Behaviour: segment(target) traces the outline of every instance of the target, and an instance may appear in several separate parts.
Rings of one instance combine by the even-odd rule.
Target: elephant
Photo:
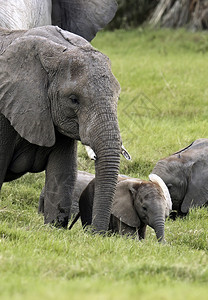
[[[84,37],[86,40],[91,41],[98,31],[106,26],[113,18],[117,9],[117,4],[115,0],[71,0],[5,0],[0,0],[0,27],[12,30],[23,30],[46,25],[56,25],[63,29]]]
[[[147,225],[148,225],[154,229],[158,240],[160,242],[164,241],[164,226],[166,217],[168,216],[172,208],[172,204],[169,192],[166,186],[160,177],[154,174],[150,174],[149,177],[150,181],[147,181],[136,178],[126,177],[128,176],[119,175],[118,180],[117,187],[112,207],[110,220],[108,228],[109,231],[115,233],[132,236],[140,239],[144,239]],[[80,216],[83,228],[92,224],[93,220],[92,210],[96,179],[93,179],[87,186],[81,194],[79,201],[79,212],[73,219],[69,229],[71,229]]]
[[[95,192],[93,210],[93,227],[95,231],[101,233],[107,231],[112,203],[116,187],[120,161],[121,145],[121,139],[117,116],[117,103],[120,91],[120,85],[112,73],[109,58],[94,48],[82,37],[61,29],[56,26],[49,25],[24,31],[11,31],[4,29],[0,29],[0,133],[1,140],[0,147],[1,158],[0,163],[0,188],[4,182],[16,179],[28,172],[36,173],[45,170],[46,176],[45,183],[44,222],[66,228],[70,211],[72,195],[76,179],[77,165],[76,159],[77,153],[77,140],[92,148],[96,155],[95,166]]]
[[[78,213],[79,209],[79,199],[83,191],[87,186],[95,177],[95,175],[84,171],[80,171],[80,169],[77,173],[76,183],[74,189],[72,197],[72,202],[70,212],[69,219],[74,215]],[[43,188],[40,195],[39,200],[38,214],[39,213],[45,214],[44,213],[44,204],[45,188]]]
[[[208,139],[203,138],[196,140],[189,145],[183,149],[169,156],[158,161],[152,171],[154,173],[161,177],[167,186],[169,190],[173,204],[173,209],[175,212],[172,217],[180,216],[182,217],[186,215],[189,211],[191,207],[200,207],[208,204]]]

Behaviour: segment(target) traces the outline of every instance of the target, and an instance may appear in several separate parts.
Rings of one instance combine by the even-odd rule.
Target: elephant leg
[[[79,207],[82,225],[84,229],[87,226],[91,225],[92,221],[92,217],[93,203],[94,194],[95,180],[92,180],[85,189],[82,193],[79,200]]]
[[[120,220],[114,216],[112,215],[111,214],[109,229],[110,230],[113,232],[118,233],[121,235],[126,235],[131,237],[138,238],[138,233],[136,228],[134,227],[132,227],[124,223]]]
[[[0,115],[0,138],[1,136],[0,145],[0,190],[3,183],[6,179],[5,179],[8,169],[9,165],[11,162],[13,155],[15,146],[15,142],[17,137],[17,133],[10,124],[8,120],[1,114]]]
[[[139,240],[144,239],[145,239],[146,231],[146,229],[147,225],[143,223],[142,223],[139,229],[138,228],[138,232]]]
[[[72,199],[72,195],[74,188],[76,179],[77,165],[76,159],[77,151],[77,142],[69,138],[63,136],[59,136],[56,141],[56,145],[51,152],[49,156],[48,161],[46,168],[45,194],[44,197],[44,213],[45,223],[51,223],[58,227],[62,227],[66,228],[68,224],[68,219],[69,217]]]

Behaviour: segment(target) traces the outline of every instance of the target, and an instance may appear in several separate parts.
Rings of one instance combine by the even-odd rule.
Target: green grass
[[[146,176],[159,158],[166,156],[200,137],[208,137],[208,131],[207,121],[208,111],[207,101],[208,93],[207,76],[208,46],[208,38],[207,33],[189,33],[182,30],[178,31],[163,30],[155,31],[138,29],[133,31],[116,31],[112,33],[106,32],[102,34],[102,38],[97,38],[94,43],[96,47],[104,52],[111,58],[113,70],[121,85],[122,90],[118,107],[118,113],[123,142],[132,155],[132,169],[125,163],[121,163],[121,172],[129,172],[129,175]]]
[[[152,229],[148,228],[146,240],[139,242],[118,236],[104,237],[83,232],[78,222],[72,231],[59,230],[43,224],[43,217],[37,214],[38,198],[44,182],[44,174],[29,174],[14,182],[4,184],[1,193],[0,218],[0,300],[21,299],[84,299],[88,300],[125,299],[164,300],[181,299],[207,299],[208,291],[208,212],[207,208],[192,210],[188,218],[166,221],[166,245],[158,244]],[[123,142],[132,156],[132,162],[127,162],[122,158],[120,172],[136,177],[147,178],[157,160],[174,152],[196,139],[208,136],[208,112],[207,105],[208,87],[207,83],[208,73],[208,36],[204,33],[193,33],[182,31],[139,29],[130,31],[101,32],[92,44],[110,57],[114,74],[120,82],[122,90],[118,106],[118,114]],[[82,145],[79,145],[79,169],[94,171],[93,162],[89,161]]]

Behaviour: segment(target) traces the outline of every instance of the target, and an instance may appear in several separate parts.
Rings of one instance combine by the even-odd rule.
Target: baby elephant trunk
[[[156,219],[153,224],[153,226],[151,226],[155,231],[157,239],[158,239],[158,242],[164,242],[164,235],[165,219],[163,218],[158,218],[160,219]]]

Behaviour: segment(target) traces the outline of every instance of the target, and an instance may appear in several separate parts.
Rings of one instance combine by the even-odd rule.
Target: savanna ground
[[[70,231],[54,229],[43,224],[43,217],[37,214],[38,198],[44,182],[44,174],[29,174],[14,182],[4,184],[1,194],[0,219],[0,299],[72,299],[194,299],[208,299],[208,209],[192,210],[187,218],[166,222],[166,245],[161,245],[157,243],[153,230],[149,228],[146,240],[139,242],[118,236],[107,237],[95,236],[83,232],[79,223]],[[132,156],[132,162],[127,162],[122,157],[120,173],[146,179],[159,158],[164,157],[185,146],[197,138],[208,137],[208,83],[208,33],[194,33],[179,31],[138,29],[129,31],[101,32],[92,44],[111,58],[113,72],[120,82],[122,90],[118,106],[118,113],[123,143]],[[79,169],[93,171],[93,162],[89,161],[83,148],[79,144]]]

